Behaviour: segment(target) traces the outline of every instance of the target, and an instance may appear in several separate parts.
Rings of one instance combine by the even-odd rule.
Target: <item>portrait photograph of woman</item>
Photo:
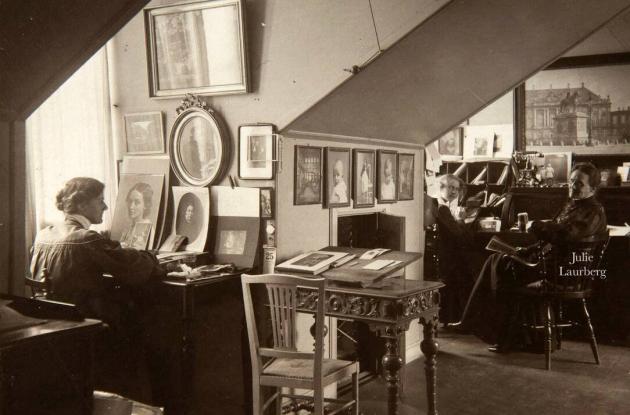
[[[205,246],[208,234],[210,210],[210,198],[208,188],[185,187],[181,186],[173,186],[173,199],[175,208],[171,233],[186,237],[185,248],[186,251],[202,252]]]
[[[388,203],[395,202],[397,198],[397,185],[396,187],[398,170],[397,163],[397,155],[396,151],[378,150],[378,199],[380,203]]]
[[[354,204],[355,207],[365,207],[374,206],[375,200],[375,195],[374,191],[376,159],[375,150],[359,150],[355,149],[353,165],[354,172],[353,176]]]
[[[155,231],[159,215],[159,207],[161,201],[164,175],[124,174],[121,175],[111,231],[111,238],[120,242],[123,247],[142,249],[152,248]]]

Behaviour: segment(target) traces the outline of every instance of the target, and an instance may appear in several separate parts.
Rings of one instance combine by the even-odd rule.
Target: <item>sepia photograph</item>
[[[398,153],[398,179],[399,183],[398,190],[398,200],[413,200],[414,196],[414,154],[410,153]]]
[[[397,176],[398,172],[397,159],[397,152],[386,150],[378,150],[377,155],[378,179],[378,199],[379,203],[394,203],[397,199]]]
[[[439,154],[445,159],[455,159],[463,157],[463,127],[457,127],[447,133],[438,139],[438,144]]]
[[[144,113],[125,114],[124,119],[124,133],[126,154],[161,154],[165,152],[162,112],[150,112]]]
[[[210,208],[210,200],[208,188],[197,188],[193,187],[173,186],[174,213],[171,233],[187,237],[184,250],[188,251],[199,252],[203,251],[208,237]]]
[[[376,154],[374,150],[355,149],[353,152],[353,185],[354,207],[367,207],[374,206],[375,202],[375,186],[376,164]]]
[[[247,124],[239,126],[239,177],[242,179],[273,179],[274,134],[275,127],[271,124]]]
[[[122,174],[118,188],[118,193],[114,210],[111,232],[111,238],[120,242],[123,247],[130,247],[138,249],[146,249],[152,245],[159,213],[164,179],[164,175],[132,174]],[[144,224],[148,226],[137,226],[137,224]]]
[[[295,145],[295,152],[294,187],[294,205],[322,204],[322,147]]]
[[[326,148],[326,203],[327,207],[339,207],[350,206],[351,192],[351,150],[348,148]]]
[[[219,236],[219,242],[218,253],[224,255],[242,255],[244,252],[247,233],[245,230],[221,230]]]
[[[477,158],[493,158],[494,142],[494,129],[492,125],[470,125],[465,127],[465,132],[463,158],[465,160]]]
[[[273,194],[274,190],[270,187],[265,188],[260,188],[260,217],[268,219],[274,217],[274,205]]]
[[[145,10],[145,27],[147,39],[150,75],[150,96],[155,97],[182,96],[186,93],[210,95],[244,93],[248,90],[247,65],[242,5],[240,0],[231,1],[210,1],[150,8]]]

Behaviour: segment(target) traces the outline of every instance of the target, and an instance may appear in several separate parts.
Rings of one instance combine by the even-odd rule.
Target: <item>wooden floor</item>
[[[591,415],[630,414],[630,347],[600,345],[601,366],[595,365],[589,344],[585,342],[565,341],[561,350],[552,353],[552,371],[544,371],[544,355],[524,352],[516,352],[498,355],[487,351],[486,345],[473,336],[441,331],[439,339],[440,349],[438,357],[438,408],[440,415],[463,414],[507,415],[529,414],[544,415]],[[426,414],[424,362],[422,358],[407,365],[400,414]],[[386,389],[382,378],[362,386],[360,392],[362,415],[386,414]]]

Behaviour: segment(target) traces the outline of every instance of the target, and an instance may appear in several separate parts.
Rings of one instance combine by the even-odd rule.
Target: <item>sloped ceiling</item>
[[[108,0],[104,1],[72,0],[0,0],[0,117],[7,119],[24,118],[57,88],[132,17],[139,12],[149,0]]]
[[[338,136],[371,138],[422,144],[432,141],[541,69],[630,6],[630,0],[559,0],[555,1],[541,0],[453,0],[354,76],[342,84],[282,130],[283,134],[295,137]]]

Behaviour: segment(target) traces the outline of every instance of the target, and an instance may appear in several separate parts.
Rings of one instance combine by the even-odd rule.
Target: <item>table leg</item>
[[[437,415],[437,390],[436,383],[437,379],[436,372],[436,365],[438,348],[438,344],[435,340],[435,335],[437,324],[437,318],[431,319],[422,319],[424,338],[421,343],[421,350],[425,356],[425,367],[426,385],[428,412],[429,415]]]
[[[382,359],[382,363],[385,374],[385,379],[387,383],[388,395],[388,415],[398,415],[399,383],[399,371],[402,367],[403,361],[399,354],[398,341],[398,337],[386,337],[386,352]]]

